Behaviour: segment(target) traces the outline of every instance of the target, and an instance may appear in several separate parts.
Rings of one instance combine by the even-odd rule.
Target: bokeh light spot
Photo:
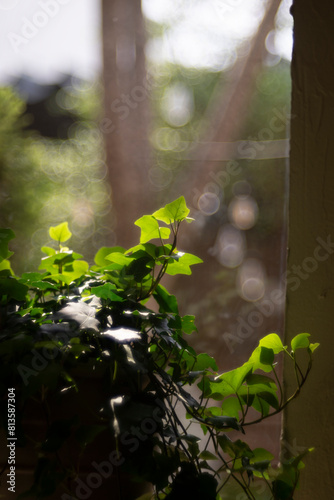
[[[201,212],[205,215],[212,215],[216,213],[219,209],[220,207],[220,202],[219,198],[215,193],[209,192],[205,192],[199,197],[198,202],[198,207]]]
[[[242,230],[247,230],[251,228],[255,225],[258,215],[258,207],[256,201],[252,197],[249,196],[245,197],[235,197],[231,202],[228,209],[230,221],[238,228]]]

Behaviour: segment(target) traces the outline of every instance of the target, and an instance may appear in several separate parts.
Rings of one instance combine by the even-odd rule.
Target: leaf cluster
[[[272,467],[273,455],[261,448],[252,449],[241,439],[233,440],[229,436],[230,431],[238,431],[243,438],[245,428],[278,413],[298,395],[311,369],[313,353],[318,344],[311,344],[307,333],[296,335],[288,349],[276,334],[266,336],[243,365],[220,375],[215,360],[205,353],[197,354],[186,340],[186,336],[196,332],[195,317],[180,315],[176,297],[168,292],[161,282],[164,275],[191,274],[191,266],[201,262],[197,256],[177,250],[177,238],[180,225],[183,221],[191,222],[185,199],[181,197],[151,215],[145,215],[135,222],[141,231],[139,244],[128,250],[121,247],[100,248],[91,267],[82,256],[64,245],[72,236],[66,222],[50,229],[49,234],[55,243],[55,247],[41,247],[44,255],[38,270],[16,276],[10,265],[9,243],[15,234],[9,229],[0,230],[0,306],[2,330],[0,336],[1,424],[6,429],[6,395],[9,386],[15,388],[17,396],[17,428],[18,446],[25,447],[29,436],[25,429],[25,410],[31,400],[42,408],[45,419],[45,432],[35,443],[38,454],[34,483],[26,496],[44,499],[62,487],[74,498],[71,483],[80,471],[80,459],[99,436],[110,435],[123,468],[136,480],[152,483],[155,491],[146,498],[174,500],[183,498],[219,500],[230,483],[235,483],[246,498],[255,499],[254,480],[264,480],[270,498],[280,500],[291,498],[298,483],[303,455],[294,458],[278,467]],[[87,401],[84,414],[57,415],[52,409],[85,391],[85,379],[98,379],[104,395],[102,402]],[[277,371],[277,361],[284,356],[294,365],[297,389],[290,395],[284,395]],[[68,464],[64,457],[67,447],[74,440],[77,451],[75,463]],[[299,350],[307,354],[308,362],[306,369],[298,362]],[[149,298],[153,305],[148,307]]]

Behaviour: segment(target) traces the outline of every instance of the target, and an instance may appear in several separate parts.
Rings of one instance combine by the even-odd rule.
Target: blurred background
[[[290,62],[292,47],[292,19],[289,13],[290,0],[88,0],[0,0],[0,225],[13,228],[17,238],[13,243],[13,268],[19,275],[40,261],[40,246],[48,244],[48,227],[67,220],[73,233],[71,247],[82,252],[91,263],[97,249],[104,245],[132,246],[137,240],[139,231],[133,221],[183,194],[196,221],[183,230],[178,248],[199,255],[205,263],[196,267],[192,277],[177,278],[165,284],[179,297],[182,314],[196,314],[198,331],[193,341],[198,349],[213,354],[224,372],[244,361],[265,334],[273,332],[283,335],[286,246],[286,225],[290,103]],[[265,445],[277,450],[280,426],[277,418],[264,432]]]

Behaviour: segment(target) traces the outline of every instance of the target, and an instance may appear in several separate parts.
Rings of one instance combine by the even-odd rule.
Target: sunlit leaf
[[[189,214],[189,210],[186,205],[185,198],[182,196],[174,201],[168,204],[164,207],[153,213],[153,217],[168,224],[172,223],[176,221],[181,221],[185,219]]]
[[[88,262],[80,260],[75,260],[68,269],[66,265],[64,271],[63,269],[63,274],[67,275],[71,277],[73,281],[86,274],[89,268]]]
[[[307,333],[300,333],[291,340],[291,347],[294,352],[296,349],[305,348],[309,347],[310,342],[308,337],[311,335]]]
[[[110,338],[119,343],[128,343],[133,341],[140,340],[141,337],[140,332],[132,329],[124,328],[119,328],[115,329],[109,329],[101,333],[103,335]]]
[[[49,277],[48,275],[48,279],[58,281],[56,282],[67,284],[65,285],[69,285],[71,284],[73,280],[71,276],[59,273],[53,272]]]
[[[68,240],[72,235],[72,234],[68,227],[68,222],[64,222],[56,226],[52,227],[49,228],[49,234],[52,239],[60,243],[62,243]]]
[[[14,274],[13,270],[12,270],[10,261],[6,259],[2,259],[4,260],[0,261],[0,271],[8,272],[8,276],[11,275],[13,276]]]
[[[309,348],[309,349],[312,353],[321,345],[318,343],[310,343]]]
[[[99,321],[95,317],[96,313],[96,309],[83,302],[72,302],[68,304],[57,313],[57,315],[68,320],[72,320],[78,323],[80,329],[92,329],[98,331]]]
[[[266,365],[260,362],[260,359],[262,347],[258,346],[253,352],[250,357],[247,363],[246,364],[250,366],[252,368],[252,372],[259,369],[265,372],[271,372],[272,370],[272,366],[270,365]]]
[[[169,259],[166,274],[173,275],[182,274],[191,275],[192,272],[190,266],[196,264],[203,263],[202,259],[194,255],[187,253],[178,252],[175,256],[173,256]]]
[[[243,383],[245,379],[252,369],[249,365],[245,364],[238,368],[220,375],[212,382],[210,384],[212,392],[212,396],[215,399],[223,399],[223,398],[237,393]]]
[[[108,266],[110,264],[110,260],[106,259],[107,256],[114,252],[123,253],[125,252],[125,248],[118,246],[114,247],[101,247],[96,254],[94,258],[94,260],[97,266],[102,267]]]
[[[170,228],[159,228],[159,224],[156,218],[151,215],[145,215],[137,220],[134,224],[141,228],[140,243],[145,243],[153,239],[168,239],[170,235]]]
[[[114,262],[123,266],[125,265],[126,266],[130,264],[134,259],[135,258],[126,255],[120,252],[112,252],[112,253],[104,257],[108,261]]]
[[[77,260],[81,259],[82,255],[75,252],[69,251],[62,251],[49,256],[45,257],[41,259],[41,263],[38,269],[45,270],[52,272],[52,269],[58,269],[65,266],[66,264],[70,264]]]
[[[259,345],[269,349],[273,350],[274,354],[277,354],[285,349],[280,338],[277,334],[273,333],[266,336],[262,339],[260,340]]]
[[[49,256],[55,255],[56,251],[54,248],[46,246],[42,246],[44,247],[41,247],[41,251]]]

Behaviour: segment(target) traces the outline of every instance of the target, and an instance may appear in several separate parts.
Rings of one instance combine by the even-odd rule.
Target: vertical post
[[[312,333],[312,341],[322,344],[315,354],[314,368],[299,399],[286,409],[284,416],[282,449],[289,449],[299,453],[303,447],[315,446],[315,450],[306,460],[306,471],[301,478],[301,491],[293,498],[307,500],[332,498],[334,491],[334,469],[332,461],[334,442],[333,422],[334,408],[333,386],[334,380],[334,160],[334,136],[333,132],[334,100],[334,7],[332,0],[294,0],[292,10],[294,21],[294,44],[292,66],[292,100],[289,220],[289,245],[287,283],[286,342],[298,333],[307,332]],[[285,367],[286,390],[292,389],[294,375]]]
[[[136,240],[133,229],[134,220],[145,213],[150,213],[152,196],[147,195],[148,185],[149,154],[148,133],[148,117],[150,82],[145,70],[145,59],[144,48],[145,42],[143,17],[140,0],[102,0],[103,53],[104,71],[104,109],[100,128],[104,132],[109,179],[112,194],[113,220],[117,243],[126,246],[131,246]]]

